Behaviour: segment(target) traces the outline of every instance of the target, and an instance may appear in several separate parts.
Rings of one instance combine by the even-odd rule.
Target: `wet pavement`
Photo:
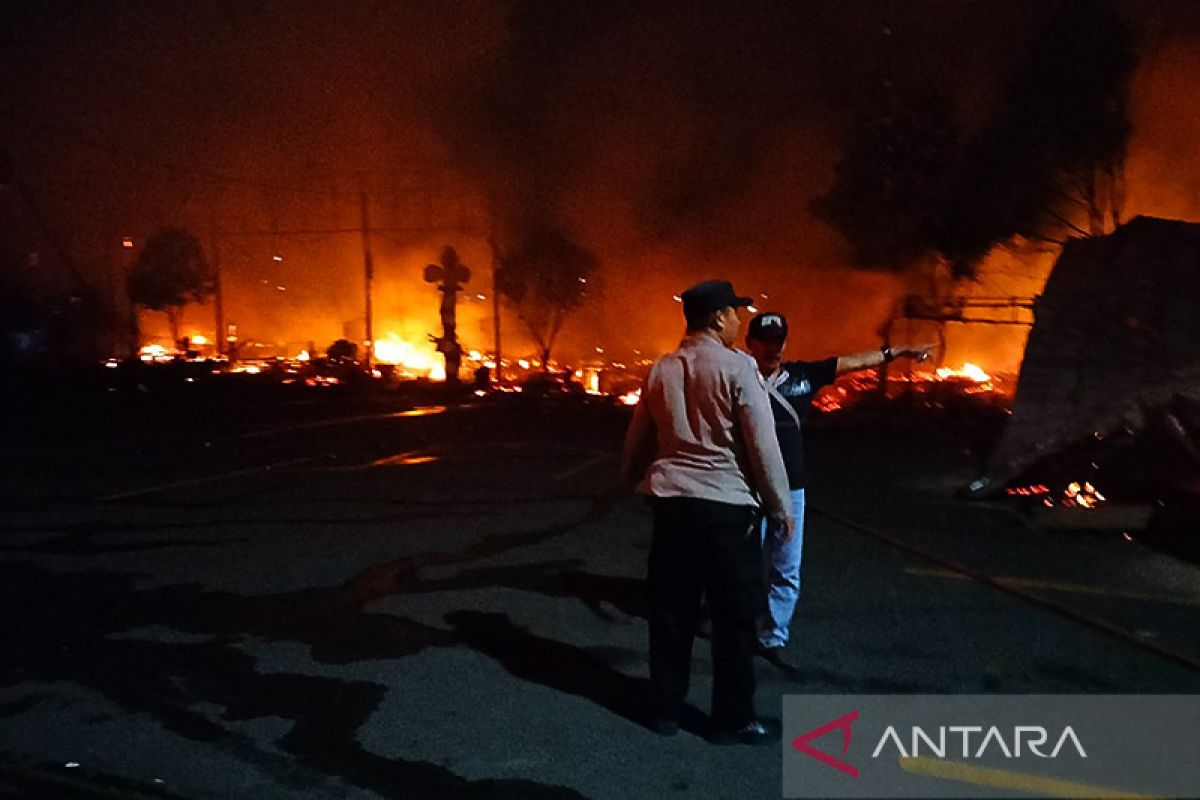
[[[642,728],[639,704],[646,682],[643,576],[649,537],[649,513],[634,499],[602,513],[593,501],[609,484],[628,411],[612,406],[541,405],[513,400],[462,407],[372,399],[258,407],[150,412],[50,442],[31,435],[10,449],[1,496],[0,591],[4,647],[0,654],[0,794],[103,797],[709,798],[781,796],[780,749],[710,746],[700,735],[712,680],[706,646],[696,647],[691,701],[696,713],[679,736],[665,740]],[[1195,692],[1200,685],[1193,632],[1200,610],[1200,569],[1126,542],[1118,533],[1045,532],[1010,507],[957,501],[953,491],[972,476],[974,457],[946,430],[847,417],[814,429],[803,594],[789,653],[804,666],[795,678],[760,663],[759,709],[777,715],[783,693],[900,692]]]

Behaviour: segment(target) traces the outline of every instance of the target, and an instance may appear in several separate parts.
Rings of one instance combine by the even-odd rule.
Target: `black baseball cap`
[[[752,298],[737,295],[729,281],[721,280],[709,280],[695,285],[683,292],[681,296],[684,314],[689,317],[714,311],[729,307],[745,307],[751,305]]]
[[[788,324],[785,316],[777,312],[763,312],[752,318],[747,327],[747,338],[762,340],[779,340],[786,339],[788,335]]]

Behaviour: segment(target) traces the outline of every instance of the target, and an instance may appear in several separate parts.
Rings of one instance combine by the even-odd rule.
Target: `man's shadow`
[[[453,628],[458,639],[471,648],[496,660],[507,672],[520,679],[588,700],[640,726],[649,724],[650,681],[629,676],[614,669],[600,657],[569,644],[539,636],[515,624],[505,614],[462,610],[446,614],[444,618]],[[682,729],[699,736],[705,735],[707,726],[705,714],[688,704],[679,723]]]

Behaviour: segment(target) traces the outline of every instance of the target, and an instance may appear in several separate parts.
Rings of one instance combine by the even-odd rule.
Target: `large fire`
[[[961,367],[957,369],[945,367],[936,369],[936,374],[938,378],[944,380],[950,378],[964,378],[982,384],[990,381],[992,377],[976,364],[968,362]]]
[[[403,339],[395,333],[389,333],[374,342],[374,356],[376,363],[396,365],[402,377],[425,377],[435,381],[441,381],[445,379],[444,361],[431,344],[419,347]]]
[[[1008,400],[1016,387],[1010,376],[993,375],[975,363],[965,362],[959,368],[943,367],[932,371],[924,370],[899,371],[894,369],[888,370],[885,396],[890,398],[908,395],[925,395],[936,401],[935,395],[949,394],[968,395],[993,395],[1000,401]],[[865,370],[844,376],[818,394],[813,403],[817,410],[824,413],[842,410],[867,397],[880,396],[879,373],[873,370]]]

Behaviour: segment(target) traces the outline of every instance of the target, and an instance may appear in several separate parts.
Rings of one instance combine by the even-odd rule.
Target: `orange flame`
[[[445,380],[444,363],[431,345],[419,347],[393,333],[388,333],[381,337],[377,338],[373,346],[376,363],[397,365],[400,369],[402,375],[413,377],[427,377],[436,381]]]
[[[937,377],[944,380],[952,377],[959,378],[965,378],[978,383],[985,383],[991,380],[991,376],[976,364],[967,361],[960,369],[946,368],[938,368],[936,371]]]

